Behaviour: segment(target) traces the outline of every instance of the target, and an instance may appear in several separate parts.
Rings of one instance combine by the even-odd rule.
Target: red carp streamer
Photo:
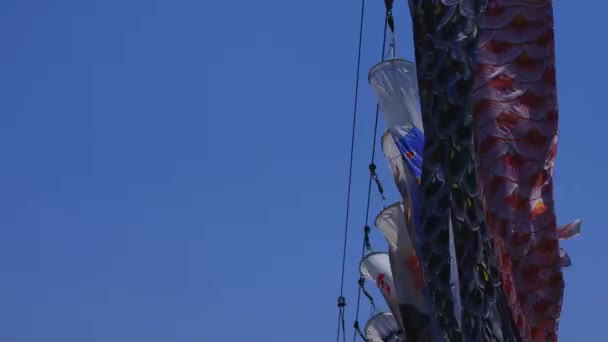
[[[488,0],[488,8],[480,15],[476,78],[474,84],[474,123],[478,173],[488,224],[494,238],[495,249],[499,259],[502,281],[516,325],[524,341],[557,342],[557,327],[562,305],[564,285],[561,267],[554,201],[552,175],[556,154],[558,130],[558,111],[556,91],[555,56],[552,0]]]

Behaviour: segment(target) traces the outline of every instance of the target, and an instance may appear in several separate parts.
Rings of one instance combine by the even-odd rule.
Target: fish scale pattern
[[[554,204],[552,174],[556,155],[558,131],[558,114],[556,90],[555,57],[552,2],[548,0],[488,0],[487,7],[480,15],[478,51],[474,90],[474,127],[479,181],[488,224],[493,236],[498,258],[503,285],[512,314],[523,341],[548,342],[557,341],[557,323],[560,315],[564,288]]]
[[[518,341],[502,287],[492,238],[486,226],[481,200],[477,187],[477,178],[474,157],[475,148],[473,139],[472,94],[476,61],[475,56],[478,40],[477,22],[481,4],[474,0],[409,0],[414,32],[414,41],[425,141],[421,182],[421,219],[424,238],[420,257],[433,307],[445,339],[452,342],[465,341]],[[449,229],[453,229],[457,259],[462,311],[462,324],[456,319],[461,313],[454,311],[454,298],[450,281],[450,258]]]

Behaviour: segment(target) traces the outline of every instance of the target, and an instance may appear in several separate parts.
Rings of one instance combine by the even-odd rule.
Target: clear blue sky
[[[0,10],[0,342],[259,341],[333,341],[335,336],[348,155],[359,11],[359,1],[286,1],[130,0],[80,1],[2,0]],[[583,236],[565,244],[575,266],[565,271],[567,284],[560,334],[563,341],[600,341],[605,334],[606,280],[606,200],[606,90],[606,1],[590,0],[583,3],[560,1],[555,5],[561,135],[555,176],[559,222],[583,217]],[[374,102],[366,80],[367,70],[379,60],[383,1],[368,1],[354,179],[351,236],[348,242],[346,297],[349,304],[346,323],[351,337],[371,140]],[[396,12],[400,56],[412,59],[411,31],[405,1],[397,1]],[[377,162],[391,202],[398,198],[382,158]],[[372,239],[377,250],[386,248],[376,228]],[[378,197],[372,199],[372,217],[381,209]],[[368,316],[368,306],[364,306],[362,321]]]

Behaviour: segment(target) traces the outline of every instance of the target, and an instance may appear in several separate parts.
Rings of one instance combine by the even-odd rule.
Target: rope
[[[354,326],[355,332],[361,337],[363,341],[368,342],[369,342],[366,337],[363,333],[360,328],[359,322],[357,321],[355,321]]]
[[[386,208],[385,202],[386,198],[384,194],[384,189],[381,181],[379,177],[376,172],[376,165],[372,162],[369,166],[370,172],[373,179],[377,186],[378,191],[381,197],[382,201],[383,208]]]
[[[376,147],[376,143],[378,131],[379,113],[379,104],[377,104],[376,108],[374,129],[370,167],[369,165],[370,175],[368,183],[367,201],[364,232],[365,232],[363,245],[361,254],[361,258],[365,257],[365,252],[369,244],[369,217],[371,202],[371,191],[375,173],[375,163],[374,165]],[[381,60],[384,61],[387,36],[387,29],[389,26],[389,11],[387,6],[387,14],[384,23],[384,30],[382,47]],[[358,326],[359,324],[358,320],[359,316],[361,296],[362,292],[362,286],[359,286],[356,310],[355,324]],[[353,341],[356,341],[358,334],[356,329],[353,335]],[[381,184],[377,182],[379,189],[382,189]],[[384,198],[382,191],[381,194],[384,200]],[[392,3],[392,1],[388,0]]]
[[[375,303],[373,297],[369,294],[365,288],[365,279],[364,277],[360,277],[359,282],[359,286],[364,295],[367,297],[371,304],[372,309],[372,313],[376,312],[375,311]],[[357,323],[359,322],[355,321],[356,324],[359,324]]]
[[[355,84],[354,104],[352,126],[350,153],[349,170],[347,194],[344,234],[343,251],[341,276],[340,295],[338,299],[338,306],[339,310],[338,319],[337,337],[336,342],[339,342],[340,338],[340,327],[342,331],[343,341],[346,342],[346,335],[344,321],[344,309],[347,304],[343,295],[346,257],[346,251],[348,231],[351,191],[354,153],[354,148],[356,121],[358,100],[361,57],[361,52],[363,36],[363,29],[365,9],[365,0],[361,0],[361,9],[357,62],[357,66]]]
[[[351,193],[355,135],[360,75],[361,55],[365,7],[365,0],[361,0],[361,8],[357,64],[355,87],[353,116],[352,125],[348,181],[344,233],[340,294],[338,301],[338,318],[337,337],[336,341],[340,342],[340,333],[342,330],[343,342],[346,340],[345,333],[344,314],[346,301],[343,295],[348,231]],[[370,227],[369,226],[369,216],[371,201],[371,195],[372,181],[375,181],[379,192],[382,198],[382,203],[384,208],[385,201],[384,190],[379,178],[376,173],[376,165],[374,164],[379,116],[379,104],[376,108],[372,150],[371,161],[369,166],[370,174],[368,185],[368,190],[363,245],[361,254],[363,259],[366,249],[371,251],[371,246],[369,240]],[[386,10],[386,15],[384,25],[384,33],[382,47],[381,60],[384,61],[387,33],[387,28],[390,28],[392,40],[391,48],[394,54],[395,47],[394,40],[394,20],[392,14],[392,6],[393,0],[385,0]],[[361,274],[360,276],[356,312],[355,329],[353,341],[355,341],[358,332],[365,342],[366,339],[359,328],[359,324],[358,320],[360,307],[361,293],[363,292],[375,308],[373,299],[365,289],[363,285],[364,281]]]

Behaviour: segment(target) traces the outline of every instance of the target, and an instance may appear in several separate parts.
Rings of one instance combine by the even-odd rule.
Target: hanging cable
[[[360,328],[359,322],[357,321],[355,321],[354,326],[355,332],[358,333],[360,337],[361,337],[364,342],[368,342],[367,338],[366,337],[363,333]]]
[[[349,171],[347,192],[345,221],[344,232],[343,253],[342,262],[341,277],[340,294],[338,298],[338,318],[337,337],[336,342],[339,342],[340,338],[340,333],[342,330],[343,341],[346,342],[346,336],[344,320],[344,314],[346,303],[346,301],[343,295],[346,257],[346,251],[348,232],[349,216],[351,192],[352,177],[354,150],[355,133],[358,99],[360,72],[362,43],[363,37],[363,30],[365,7],[365,0],[361,0],[361,8],[357,60],[357,64],[355,84],[354,104],[353,113],[350,152]]]
[[[360,277],[359,282],[359,286],[366,297],[367,297],[371,304],[373,309],[374,309],[373,312],[375,312],[375,303],[373,297],[369,294],[365,288],[365,279],[364,277]]]
[[[380,179],[379,178],[376,172],[376,165],[372,162],[369,166],[370,172],[373,179],[377,186],[378,191],[381,197],[382,201],[383,208],[386,208],[385,201],[386,203],[386,198],[384,194],[384,189]]]
[[[370,167],[370,175],[368,184],[368,188],[366,209],[364,233],[364,240],[361,254],[361,258],[365,257],[365,252],[369,245],[369,217],[371,201],[371,197],[372,181],[374,180],[375,168],[374,162],[375,158],[376,143],[378,130],[379,114],[379,104],[377,104],[376,108],[373,138]],[[389,26],[389,15],[388,4],[387,7],[387,14],[384,23],[384,28],[381,57],[381,60],[384,61],[385,52],[386,50],[387,30]],[[358,326],[361,296],[363,287],[359,286],[356,310],[355,324]],[[353,335],[353,341],[356,341],[358,333],[356,329]],[[385,3],[390,2],[392,10],[392,0],[385,0]],[[380,184],[378,188],[382,188]],[[392,18],[392,13],[390,17]],[[381,193],[383,198],[383,194]]]
[[[391,58],[395,59],[396,53],[395,31],[394,18],[392,13],[393,5],[393,0],[385,0],[386,14],[386,18],[387,24],[391,32],[391,41],[390,46]]]
[[[371,253],[372,251],[372,249],[370,241],[369,236],[371,229],[368,224],[364,228],[364,242],[365,250],[366,250]]]
[[[345,342],[345,324],[344,309],[346,305],[345,297],[341,296],[340,296],[338,300],[338,309],[339,307],[338,316],[338,329],[337,342],[339,342],[340,332],[342,330],[342,334],[344,342]]]

